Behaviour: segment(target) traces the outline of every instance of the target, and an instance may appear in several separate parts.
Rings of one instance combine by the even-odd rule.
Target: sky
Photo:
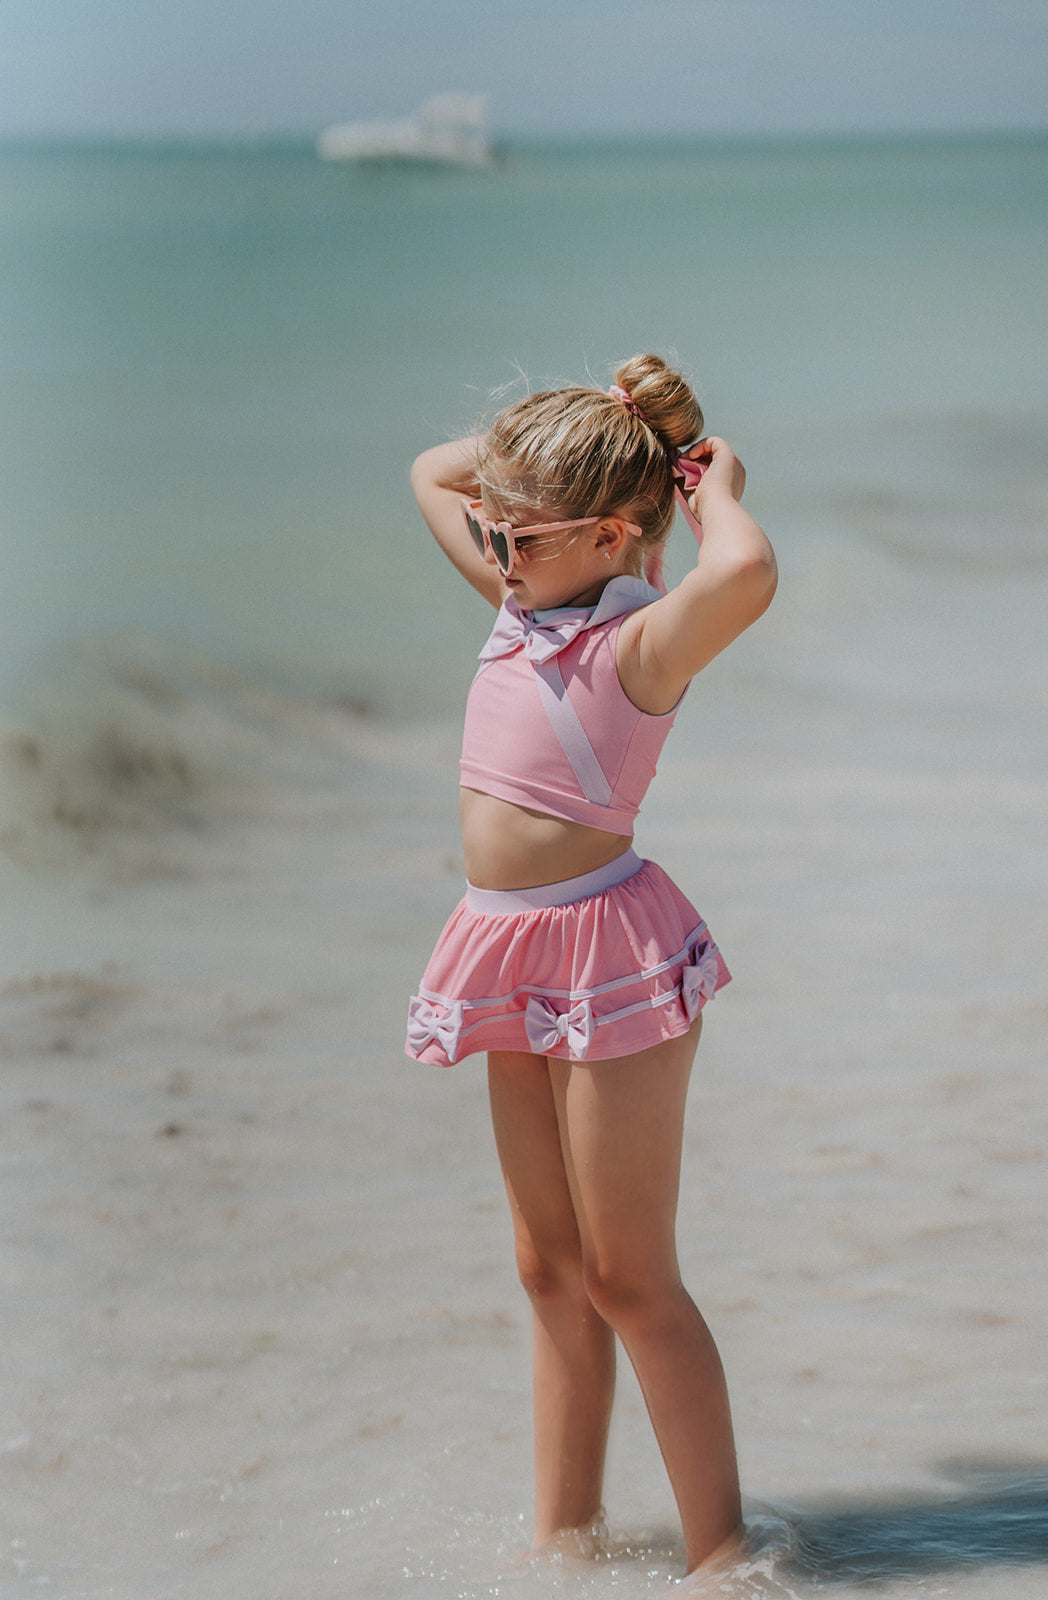
[[[1048,0],[631,0],[295,0],[0,0],[0,136],[220,136],[311,135],[333,121],[406,116],[428,95],[449,89],[487,92],[495,134],[717,133],[1026,128],[1048,126]]]

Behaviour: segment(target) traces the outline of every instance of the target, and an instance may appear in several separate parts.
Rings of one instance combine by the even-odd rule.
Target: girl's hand
[[[690,499],[689,504],[700,522],[702,521],[701,505],[707,496],[726,493],[736,502],[741,501],[745,486],[746,474],[744,466],[724,439],[716,436],[710,436],[699,441],[686,452],[687,456],[705,465],[702,479]]]

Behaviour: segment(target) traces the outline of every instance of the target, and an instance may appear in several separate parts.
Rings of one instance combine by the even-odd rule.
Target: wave
[[[95,859],[117,869],[122,860],[139,872],[152,849],[157,871],[169,871],[155,855],[156,842],[169,835],[204,845],[223,829],[265,820],[305,818],[322,806],[349,806],[352,785],[374,761],[378,718],[374,706],[349,692],[323,698],[291,693],[251,682],[223,665],[198,658],[179,661],[158,647],[83,649],[73,662],[54,663],[26,715],[0,731],[0,854],[24,867],[66,866]]]

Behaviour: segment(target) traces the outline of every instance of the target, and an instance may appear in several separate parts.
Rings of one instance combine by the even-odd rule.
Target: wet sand
[[[458,730],[451,721],[411,727],[273,700],[251,714],[296,743],[280,772],[239,757],[180,810],[130,782],[115,813],[46,820],[39,772],[20,801],[51,866],[28,862],[29,821],[4,886],[9,909],[0,977],[5,1305],[2,1576],[10,1596],[365,1597],[655,1595],[682,1571],[673,1505],[631,1375],[622,1373],[606,1492],[612,1542],[602,1563],[518,1568],[530,1517],[527,1325],[490,1138],[479,1059],[442,1074],[401,1057],[403,999],[460,884],[453,779]],[[869,728],[811,703],[802,756],[785,698],[732,731],[748,702],[744,686],[702,700],[703,739],[685,735],[668,754],[638,842],[689,887],[727,953],[737,980],[711,1008],[692,1091],[680,1228],[685,1277],[715,1330],[730,1378],[749,1515],[771,1550],[728,1593],[812,1592],[878,1580],[889,1595],[1048,1596],[1044,1234],[1045,896],[1040,848],[1046,784],[1035,775],[872,755]],[[912,746],[934,748],[911,713]]]

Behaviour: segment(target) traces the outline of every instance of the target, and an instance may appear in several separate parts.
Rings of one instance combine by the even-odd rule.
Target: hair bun
[[[619,366],[614,375],[614,382],[629,394],[643,415],[644,419],[665,444],[680,450],[695,441],[704,431],[703,413],[691,387],[682,375],[660,357],[653,354],[639,354]]]

